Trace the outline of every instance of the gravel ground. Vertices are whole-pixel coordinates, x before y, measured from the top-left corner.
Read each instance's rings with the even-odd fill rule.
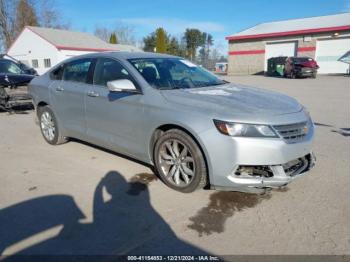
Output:
[[[225,77],[233,82],[258,86],[288,94],[295,97],[308,108],[317,126],[314,147],[318,162],[310,174],[295,181],[285,189],[262,196],[232,192],[220,192],[204,190],[189,194],[182,194],[169,189],[153,175],[152,170],[148,167],[119,155],[76,141],[58,146],[51,146],[42,139],[33,111],[29,111],[16,114],[0,113],[0,254],[28,253],[53,254],[173,254],[208,253],[216,255],[249,254],[350,254],[350,174],[350,77],[321,76],[316,79],[283,79],[258,76]]]

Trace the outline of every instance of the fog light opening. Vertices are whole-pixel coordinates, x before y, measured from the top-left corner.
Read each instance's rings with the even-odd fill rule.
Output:
[[[266,177],[267,178],[274,176],[269,166],[239,166],[236,171],[235,174],[237,176],[243,178]]]

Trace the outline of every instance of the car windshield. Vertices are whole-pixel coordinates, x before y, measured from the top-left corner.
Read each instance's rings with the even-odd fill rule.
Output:
[[[221,85],[228,82],[221,80],[213,74],[201,67],[196,65],[189,61],[179,58],[143,58],[141,59],[132,59],[128,60],[139,72],[150,85],[156,88],[164,90],[188,88],[197,88],[209,86]]]
[[[0,60],[0,73],[6,73],[21,74],[22,72],[21,68],[15,63],[11,61],[7,60]]]

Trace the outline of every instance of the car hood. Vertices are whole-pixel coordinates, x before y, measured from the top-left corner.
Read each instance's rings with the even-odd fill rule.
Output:
[[[35,77],[34,75],[24,74],[20,74],[4,73],[0,73],[0,83],[4,85],[16,85],[27,84]]]
[[[253,115],[256,117],[266,115],[273,116],[293,113],[301,111],[302,107],[294,98],[275,92],[263,89],[230,83],[224,85],[199,88],[185,89],[165,90],[161,91],[162,95],[168,102],[176,104],[176,106],[181,106],[199,109],[206,113],[212,113],[238,116],[243,115]]]

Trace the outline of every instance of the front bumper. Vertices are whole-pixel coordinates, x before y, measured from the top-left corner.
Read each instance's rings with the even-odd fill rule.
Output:
[[[218,130],[211,130],[201,133],[201,139],[204,148],[208,166],[211,188],[221,190],[260,193],[264,192],[268,188],[278,188],[286,185],[298,177],[306,174],[315,164],[315,157],[312,151],[312,143],[314,135],[314,126],[312,125],[308,134],[302,140],[295,143],[288,143],[281,138],[271,139],[247,138],[231,137],[217,134]],[[257,174],[254,171],[252,175],[238,175],[237,172],[242,167],[254,168],[259,168],[264,171]],[[292,169],[295,165],[295,170]]]
[[[317,74],[317,69],[307,68],[305,69],[304,69],[296,71],[296,75],[300,77],[307,77],[311,76],[315,74]]]
[[[284,186],[286,185],[296,178],[307,173],[310,169],[314,167],[316,160],[315,156],[311,151],[311,153],[303,157],[291,161],[287,163],[282,165],[260,166],[253,166],[248,169],[252,171],[251,174],[238,172],[238,167],[235,173],[230,176],[229,175],[229,179],[236,184],[238,184],[250,187],[261,188],[272,188]],[[254,168],[258,168],[259,172],[254,174]],[[260,172],[264,169],[268,171]]]
[[[309,171],[314,167],[316,162],[316,158],[313,152],[297,160],[291,161],[283,165],[261,166],[252,166],[249,168],[258,168],[263,167],[269,169],[272,175],[269,177],[255,175],[237,175],[238,165],[235,173],[227,177],[231,180],[234,186],[216,186],[212,185],[212,189],[220,190],[225,191],[235,191],[251,193],[263,193],[271,189],[276,188],[284,187],[295,179],[308,174]],[[290,167],[289,168],[289,164],[294,162],[298,162],[300,161],[304,163],[298,168],[292,172],[288,172]]]

